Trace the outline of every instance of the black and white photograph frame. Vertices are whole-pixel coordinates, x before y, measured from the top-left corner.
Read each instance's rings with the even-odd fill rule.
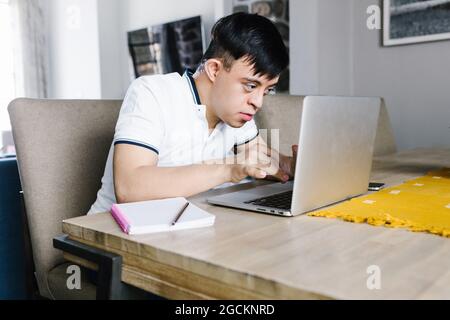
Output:
[[[390,46],[426,42],[450,39],[450,0],[383,0],[383,46]]]
[[[205,32],[201,16],[195,16],[151,26],[142,29],[129,31],[128,34],[128,43],[131,72],[134,76],[132,79],[145,75],[162,74],[177,72],[182,75],[187,68],[195,71],[200,62],[205,46]]]

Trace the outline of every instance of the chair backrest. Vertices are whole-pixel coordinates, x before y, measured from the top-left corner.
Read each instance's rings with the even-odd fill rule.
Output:
[[[109,149],[112,142],[115,126],[122,101],[90,100],[44,100],[20,98],[12,101],[8,108],[10,116],[20,175],[29,225],[38,285],[41,295],[50,298],[46,275],[55,265],[62,261],[62,254],[52,246],[52,238],[61,233],[61,220],[85,214],[95,200],[101,181]]]
[[[272,145],[272,138],[276,139],[278,133],[272,129],[278,129],[279,147],[279,151],[284,154],[288,155],[292,155],[291,145],[298,144],[300,123],[303,104],[304,96],[300,96],[277,94],[279,95],[267,96],[264,99],[264,103],[261,111],[256,114],[255,119],[261,135],[267,142],[269,146],[276,147],[276,144]]]
[[[298,144],[302,109],[304,96],[284,95],[279,95],[269,96],[265,97],[263,106],[260,112],[254,117],[261,134],[265,132],[260,129],[279,129],[279,151],[284,154],[291,155],[291,144]],[[386,107],[384,99],[382,101],[374,149],[374,156],[378,156],[396,152],[396,145],[389,117]],[[273,130],[266,131],[268,144],[271,145],[271,135],[276,134]]]
[[[382,100],[379,117],[377,132],[375,141],[374,156],[379,156],[393,153],[397,152],[397,148],[392,127],[389,116],[384,99]]]

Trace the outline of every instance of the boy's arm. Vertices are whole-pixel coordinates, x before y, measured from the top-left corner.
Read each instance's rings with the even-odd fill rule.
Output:
[[[219,164],[196,164],[187,166],[171,167],[157,167],[158,155],[151,151],[137,146],[124,144],[117,144],[114,149],[113,168],[115,193],[117,202],[120,203],[149,200],[181,196],[188,197],[208,190],[226,182],[238,182],[248,176],[250,176],[260,179],[265,178],[266,174],[272,174],[265,164],[258,163],[250,164],[229,164],[225,163]]]

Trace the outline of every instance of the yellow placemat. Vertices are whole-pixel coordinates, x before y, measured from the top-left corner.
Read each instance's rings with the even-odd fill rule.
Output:
[[[412,231],[419,232],[426,232],[448,237],[450,237],[450,169],[446,168],[438,171],[434,171],[429,173],[425,176],[408,181],[398,186],[387,188],[375,193],[352,199],[330,208],[310,213],[307,215],[317,217],[338,218],[348,221],[358,223],[367,223],[372,225],[399,228],[406,228]]]

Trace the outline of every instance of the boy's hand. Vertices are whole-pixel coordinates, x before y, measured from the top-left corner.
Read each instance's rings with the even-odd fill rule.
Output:
[[[259,179],[266,179],[275,181],[286,182],[294,177],[295,171],[295,166],[297,155],[298,145],[293,145],[292,150],[293,156],[291,157],[285,156],[279,153],[273,153],[271,149],[267,148],[261,148],[255,147],[250,149],[249,152],[239,159],[237,164],[244,162],[243,164],[235,168],[232,181],[237,182],[249,176]]]
[[[291,157],[282,155],[280,153],[280,170],[284,172],[285,174],[289,176],[289,179],[293,179],[295,175],[295,166],[297,157],[298,149],[298,145],[292,145],[291,147],[292,151],[292,155]]]
[[[275,175],[271,175],[266,178],[269,180],[278,181],[284,183],[291,179],[293,179],[295,174],[295,166],[297,155],[298,149],[298,145],[291,145],[293,156],[286,156],[280,153],[271,156],[278,159],[278,170]]]
[[[249,176],[258,179],[264,179],[267,177],[272,175],[275,176],[279,170],[278,166],[275,166],[273,162],[270,161],[270,158],[266,157],[266,160],[261,160],[261,155],[259,161],[248,161],[241,164],[237,164],[229,165],[228,168],[230,169],[229,174],[229,182],[237,183]]]

